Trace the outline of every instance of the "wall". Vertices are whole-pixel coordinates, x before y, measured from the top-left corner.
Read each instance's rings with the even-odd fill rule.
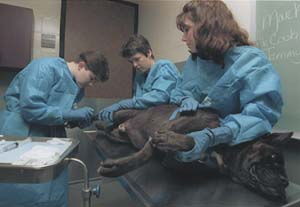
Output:
[[[29,8],[33,9],[34,17],[34,30],[33,51],[32,58],[36,58],[48,56],[59,56],[59,40],[60,18],[61,4],[61,0],[25,0],[27,1],[19,0],[0,0],[0,3]],[[0,97],[3,95],[8,85],[16,73],[16,71],[12,72],[6,71],[0,71]],[[41,35],[43,31],[43,33],[54,34],[56,37],[56,44],[54,49],[41,48]],[[0,108],[2,108],[2,98],[0,104]]]
[[[181,32],[177,30],[175,20],[177,15],[187,0],[163,0],[159,1],[155,0],[131,0],[131,2],[139,3],[139,32],[147,37],[150,41],[157,58],[166,58],[171,60],[174,62],[180,62],[185,60],[189,54],[185,45],[181,40]],[[36,58],[46,56],[58,56],[59,52],[59,34],[60,18],[61,0],[28,0],[24,1],[18,0],[0,0],[1,3],[32,8],[34,12],[34,35],[33,58]],[[255,39],[255,0],[224,0],[233,11],[242,26],[250,32],[252,39]],[[49,32],[56,35],[56,45],[55,49],[40,48],[41,36],[41,32]],[[7,75],[3,75],[0,71],[0,95],[2,95],[6,87],[3,85],[3,79],[6,79]],[[244,15],[237,15],[238,12],[242,13]],[[5,82],[10,82],[6,80]]]
[[[157,58],[166,58],[176,62],[184,61],[189,54],[185,45],[181,40],[181,32],[176,27],[176,16],[181,10],[183,6],[187,1],[185,0],[164,0],[160,1],[152,0],[131,0],[131,1],[139,4],[139,33],[145,35],[149,40]],[[231,8],[234,14],[242,27],[249,31],[251,39],[255,40],[255,0],[225,0],[229,8]]]
[[[181,32],[177,30],[175,20],[176,16],[184,4],[184,1],[138,1],[139,7],[139,33],[145,36],[150,42],[156,58],[165,58],[170,59],[175,62],[181,61],[185,59],[188,55],[185,44],[181,43]]]
[[[59,42],[60,20],[61,4],[61,0],[28,0],[24,1],[18,0],[0,0],[0,4],[1,3],[12,5],[29,8],[33,9],[34,17],[34,30],[33,53],[33,58],[48,56],[59,56]],[[41,48],[41,33],[54,34],[56,37],[56,42],[55,49]]]

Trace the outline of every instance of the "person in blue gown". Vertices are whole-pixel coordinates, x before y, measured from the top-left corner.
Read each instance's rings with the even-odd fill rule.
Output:
[[[149,42],[143,35],[132,35],[129,39],[123,46],[120,54],[130,62],[135,70],[135,76],[133,86],[133,98],[122,100],[121,101],[103,109],[99,113],[99,119],[113,124],[113,112],[123,109],[145,109],[157,105],[169,103],[171,91],[181,82],[181,76],[175,65],[168,60],[162,60],[164,59],[156,60],[155,58]]]
[[[191,54],[184,65],[182,83],[171,93],[171,103],[181,106],[173,114],[170,119],[180,116],[182,112],[194,111],[200,108],[211,108],[218,112],[221,123],[219,127],[213,129],[207,128],[203,130],[192,132],[184,136],[178,136],[175,141],[170,141],[169,137],[173,137],[171,132],[158,132],[152,140],[153,146],[163,151],[174,151],[176,159],[183,162],[188,162],[199,160],[202,153],[221,143],[231,145],[236,145],[240,143],[255,139],[264,134],[270,133],[273,127],[280,117],[283,104],[281,84],[279,76],[263,52],[252,44],[249,40],[247,32],[241,28],[224,2],[219,0],[212,1],[202,0],[195,0],[186,3],[181,12],[177,17],[177,28],[183,32],[182,41],[185,42]],[[173,144],[177,141],[187,143],[184,148]]]
[[[107,81],[109,72],[108,65],[106,58],[98,51],[87,51],[80,54],[77,60],[68,62],[61,58],[45,58],[35,59],[20,72],[15,77],[10,84],[4,95],[5,105],[5,109],[0,112],[0,135],[28,137],[66,137],[65,123],[73,121],[78,122],[80,127],[84,128],[91,124],[91,119],[94,113],[93,109],[89,107],[75,108],[75,105],[84,97],[84,87],[91,86],[97,81]],[[67,207],[68,193],[68,172],[66,168],[55,179],[45,183],[30,184],[0,183],[0,206],[19,207]]]

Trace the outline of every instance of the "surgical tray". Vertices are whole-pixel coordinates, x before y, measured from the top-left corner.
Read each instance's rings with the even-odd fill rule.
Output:
[[[49,181],[55,179],[69,163],[65,158],[74,156],[78,152],[79,140],[75,139],[67,138],[59,138],[62,140],[71,142],[67,148],[62,151],[62,154],[52,164],[40,166],[16,165],[4,161],[0,159],[0,183],[40,183]],[[26,139],[27,138],[18,137],[4,136],[0,137],[0,141],[5,140],[10,141],[14,141],[18,142]],[[45,143],[49,140],[54,139],[47,137],[31,137],[33,143]]]

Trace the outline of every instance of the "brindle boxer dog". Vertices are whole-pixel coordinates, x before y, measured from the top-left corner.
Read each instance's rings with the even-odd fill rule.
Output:
[[[146,110],[124,110],[114,113],[115,127],[105,133],[107,137],[113,141],[125,143],[130,143],[139,150],[131,155],[117,159],[108,159],[101,163],[97,173],[107,177],[117,177],[137,168],[147,162],[156,150],[151,143],[151,137],[155,136],[155,132],[160,132],[167,133],[171,140],[175,140],[174,145],[184,146],[189,144],[182,139],[187,133],[201,130],[207,127],[214,128],[219,126],[219,116],[211,110],[198,110],[194,115],[177,115],[176,119],[169,121],[169,117],[175,110],[178,106],[170,105],[162,105],[150,108]],[[219,145],[214,148],[214,156],[218,162],[220,171],[231,177],[235,181],[242,184],[251,189],[273,199],[285,202],[286,200],[285,189],[288,185],[288,180],[284,165],[284,158],[280,148],[292,135],[292,133],[277,133],[263,136],[254,141],[243,143],[236,146],[230,147],[226,145]],[[108,131],[103,122],[98,122],[96,125],[98,129]]]

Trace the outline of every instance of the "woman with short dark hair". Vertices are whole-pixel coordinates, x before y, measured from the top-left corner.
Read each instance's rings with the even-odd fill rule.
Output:
[[[171,61],[163,59],[156,60],[149,42],[143,35],[132,35],[125,44],[121,47],[121,55],[131,63],[135,71],[133,86],[133,98],[123,100],[103,109],[99,113],[99,119],[113,124],[113,113],[122,109],[145,109],[157,105],[169,103],[171,92],[181,81],[181,76],[175,65]]]

